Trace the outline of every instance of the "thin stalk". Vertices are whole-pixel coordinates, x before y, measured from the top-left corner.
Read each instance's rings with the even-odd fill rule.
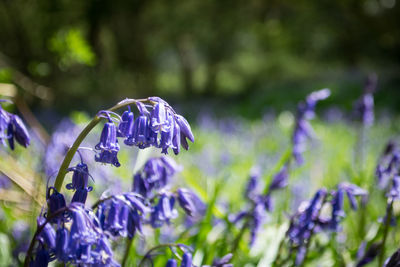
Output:
[[[130,252],[133,242],[134,238],[128,239],[130,238],[127,238],[126,243],[126,248],[123,259],[121,267],[126,267],[127,261],[129,257]]]
[[[184,251],[181,247],[185,245],[179,244],[167,243],[165,244],[161,244],[156,246],[152,248],[145,254],[141,260],[138,265],[138,267],[141,267],[144,263],[146,259],[149,259],[152,252],[157,250],[161,248],[165,248],[167,247],[171,248],[172,247],[176,247],[183,251]]]
[[[385,258],[385,246],[388,235],[390,224],[392,217],[393,201],[392,197],[389,201],[388,207],[387,208],[387,212],[384,226],[384,230],[382,243],[381,248],[381,252],[379,257],[378,266],[383,266],[383,265]]]
[[[54,186],[59,193],[62,188],[63,182],[69,166],[76,152],[80,145],[86,137],[97,124],[102,120],[101,116],[96,115],[82,131],[77,138],[71,147],[68,151],[61,165],[57,176],[55,182]],[[126,99],[105,111],[114,111],[129,105],[134,104],[138,102],[145,102],[149,99],[141,99],[137,100],[133,99]]]

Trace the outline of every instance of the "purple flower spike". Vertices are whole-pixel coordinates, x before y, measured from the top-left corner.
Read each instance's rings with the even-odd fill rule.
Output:
[[[180,205],[189,216],[195,217],[199,217],[204,215],[206,211],[206,206],[196,194],[192,191],[188,189],[181,188],[177,190],[178,196],[178,201]]]
[[[166,265],[166,267],[177,267],[177,261],[174,259],[169,259]]]
[[[141,149],[143,149],[149,147],[150,145],[148,142],[149,130],[150,132],[148,117],[144,116],[145,115],[140,115],[135,121],[133,129],[133,135],[124,141],[126,145],[131,145],[129,146],[135,145]]]
[[[180,267],[192,267],[192,256],[191,254],[186,252],[187,253],[184,253],[182,257],[182,261]]]
[[[127,137],[132,135],[133,131],[134,119],[134,115],[130,108],[122,114],[120,123],[119,124],[117,133],[117,137]]]

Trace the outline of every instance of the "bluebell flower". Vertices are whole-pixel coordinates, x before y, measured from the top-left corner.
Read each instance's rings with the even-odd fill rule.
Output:
[[[213,260],[212,265],[214,267],[233,267],[233,264],[228,263],[232,260],[233,254],[231,253],[228,254],[227,254],[221,258],[217,258]]]
[[[69,238],[69,234],[68,230],[62,227],[58,229],[57,228],[56,237],[56,245],[55,254],[58,259],[62,261],[68,261],[69,257],[69,242],[68,244]]]
[[[104,127],[101,134],[100,141],[95,147],[96,150],[100,150],[100,154],[96,155],[95,159],[97,162],[108,163],[113,165],[119,168],[120,164],[117,158],[117,154],[120,148],[118,143],[117,136],[117,129],[114,123],[110,119],[109,122],[105,123]]]
[[[66,185],[66,188],[70,190],[74,190],[79,189],[86,188],[88,187],[88,183],[89,175],[88,166],[84,163],[83,162],[78,164],[76,165],[78,166],[68,169],[73,171],[72,181],[73,182]]]
[[[175,116],[175,120],[176,122],[179,126],[180,132],[181,144],[184,148],[184,149],[188,150],[188,143],[186,139],[188,139],[193,143],[195,139],[190,126],[186,119],[182,116],[177,114]]]
[[[364,266],[373,261],[380,252],[381,250],[381,243],[373,243],[368,249],[366,252],[364,247],[363,251],[358,251],[357,256],[357,262],[356,267],[360,267]]]
[[[51,188],[48,188],[46,196],[47,201],[48,211],[49,214],[53,214],[60,209],[65,208],[66,206],[66,202],[64,197],[63,194],[59,193],[54,187],[49,187]],[[56,220],[58,221],[57,217]]]
[[[357,210],[358,206],[356,198],[357,196],[361,196],[363,198],[367,198],[368,196],[368,192],[365,190],[353,184],[352,184],[344,182],[338,185],[339,190],[340,188],[344,190],[345,191],[350,203],[350,205],[353,210]]]
[[[5,144],[6,146],[5,140],[9,138],[8,137],[6,133],[7,127],[8,129],[9,119],[10,121],[9,117],[8,112],[4,111],[0,104],[0,142],[2,142],[4,146]]]
[[[250,173],[250,176],[247,183],[245,191],[245,197],[251,200],[254,200],[258,195],[260,190],[258,190],[259,188],[259,180],[261,176],[261,172],[259,168],[253,168]]]
[[[398,250],[396,250],[396,252],[392,254],[392,256],[388,259],[386,260],[384,266],[382,267],[399,267],[400,265],[400,249]]]
[[[148,99],[153,105],[151,113],[143,102],[136,102],[136,105],[139,111],[139,115],[134,122],[133,125],[132,131],[125,135],[124,143],[129,146],[136,146],[141,149],[153,146],[161,149],[161,153],[168,154],[168,149],[172,149],[175,154],[179,154],[181,146],[188,150],[187,138],[194,143],[194,137],[189,124],[182,116],[177,114],[167,102],[158,97],[149,97]],[[124,112],[121,125],[121,127],[125,127],[125,121],[132,121],[127,119]]]
[[[166,266],[164,267],[177,267],[177,261],[174,259],[169,259],[167,262]]]
[[[180,267],[192,267],[192,254],[187,252],[186,252],[182,255],[182,259]]]
[[[310,236],[312,231],[316,225],[317,220],[318,222],[319,213],[327,193],[326,189],[322,188],[316,192],[316,193],[310,201],[305,209],[301,209],[293,218],[290,226],[287,232],[287,235],[293,244],[297,244],[300,245],[304,243]]]
[[[46,219],[43,217],[39,216],[37,219],[37,228],[43,227],[41,226],[44,224],[45,224],[42,230],[38,236],[38,240],[43,244],[47,246],[47,248],[49,251],[53,251],[55,249],[56,241],[56,233],[49,223],[46,223]]]
[[[344,216],[345,216],[345,213],[343,209],[344,199],[344,191],[341,187],[335,192],[333,192],[332,207],[332,214],[330,224],[330,228],[335,231],[339,231],[339,224]]]
[[[164,156],[162,157],[149,159],[144,166],[142,172],[135,174],[133,184],[133,191],[142,195],[145,197],[150,197],[153,190],[159,190],[165,187],[169,182],[173,175],[177,172],[181,170],[181,167],[176,164],[173,160]]]
[[[30,267],[47,267],[49,263],[51,260],[49,251],[47,250],[46,250],[42,245],[36,253],[36,256],[34,260],[30,262]]]
[[[76,189],[76,190],[71,200],[71,203],[74,202],[85,204],[86,202],[87,197],[88,193],[93,189],[90,187],[86,187],[88,188],[82,188]]]
[[[376,88],[377,84],[377,77],[374,73],[373,75],[369,75],[364,88],[364,92],[362,96],[355,102],[354,107],[354,111],[356,118],[360,120],[365,126],[370,126],[373,124],[374,120],[374,101],[373,94]]]
[[[177,211],[174,209],[175,199],[174,197],[169,195],[165,193],[163,193],[160,197],[158,201],[158,204],[154,207],[153,208],[150,219],[151,221],[151,225],[155,228],[161,227],[164,223],[169,223],[170,219],[173,219],[177,217]]]
[[[204,215],[206,211],[206,206],[202,200],[192,191],[188,189],[183,188],[179,188],[177,191],[178,197],[177,195],[178,202],[182,208],[186,213],[187,214],[192,217],[200,217]]]
[[[99,154],[95,156],[95,161],[98,162],[106,163],[114,165],[116,167],[120,167],[120,164],[117,157],[117,151],[113,151],[103,150]]]
[[[275,174],[269,186],[269,192],[286,187],[288,184],[288,179],[289,175],[288,168],[288,163],[286,163],[280,170],[277,174]]]
[[[294,158],[299,165],[303,164],[303,158],[302,154],[306,149],[306,141],[314,136],[314,132],[309,122],[307,122],[315,116],[315,106],[318,101],[326,99],[330,94],[330,89],[323,89],[318,91],[313,92],[307,96],[306,101],[299,104],[297,112],[295,126],[292,137],[292,154]]]
[[[133,132],[134,118],[134,113],[131,111],[129,106],[128,105],[128,110],[123,113],[121,117],[121,120],[118,126],[117,137],[127,137],[131,136]]]
[[[20,117],[14,114],[10,114],[9,122],[8,125],[7,129],[8,141],[9,145],[12,150],[14,149],[14,139],[21,145],[26,148],[30,143],[30,138],[29,133],[26,128],[26,127]]]

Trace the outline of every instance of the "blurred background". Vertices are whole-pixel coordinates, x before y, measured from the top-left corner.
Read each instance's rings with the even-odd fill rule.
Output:
[[[353,101],[361,92],[365,77],[372,72],[378,73],[379,82],[376,100],[378,107],[400,111],[400,94],[398,88],[400,81],[400,8],[396,0],[286,1],[239,0],[201,1],[118,0],[114,1],[98,0],[80,1],[54,0],[0,0],[0,82],[17,84],[19,92],[36,113],[43,113],[47,116],[68,115],[73,110],[84,110],[94,112],[126,97],[139,97],[158,95],[173,103],[186,103],[191,107],[201,105],[225,106],[220,112],[236,112],[249,117],[258,117],[270,109],[293,107],[295,103],[311,90],[328,87],[334,91],[331,101],[344,108],[350,108]]]
[[[226,214],[238,212],[247,202],[242,196],[250,172],[255,165],[261,167],[265,182],[271,178],[286,150],[290,149],[297,103],[313,90],[329,87],[333,93],[330,98],[318,104],[317,118],[313,123],[317,137],[306,154],[306,165],[293,171],[290,178],[290,188],[276,198],[277,207],[255,246],[249,250],[245,238],[234,264],[238,266],[264,266],[275,257],[275,250],[264,249],[277,244],[276,233],[281,228],[281,218],[297,209],[300,202],[307,199],[322,185],[332,189],[338,182],[349,181],[371,190],[372,205],[368,206],[366,232],[377,228],[386,204],[384,194],[376,189],[374,173],[377,160],[387,140],[397,136],[400,129],[400,5],[396,0],[321,0],[317,1],[257,0],[168,0],[94,0],[78,1],[56,0],[0,0],[0,98],[12,98],[16,105],[3,104],[8,111],[22,115],[32,134],[31,146],[26,150],[20,147],[12,152],[6,148],[0,150],[0,267],[21,265],[36,223],[36,218],[45,202],[45,186],[47,179],[53,178],[68,148],[83,127],[98,110],[108,108],[124,98],[140,98],[155,95],[162,97],[191,123],[196,140],[189,150],[174,158],[184,169],[176,181],[197,191],[202,199],[222,210],[212,216],[220,220]],[[133,173],[136,169],[137,151],[123,146],[119,155],[123,167],[117,168],[96,164],[90,151],[84,157],[95,180],[91,203],[107,189],[118,192],[131,186]],[[182,243],[199,245],[195,247],[206,256],[202,263],[210,263],[213,253],[220,256],[228,253],[233,238],[239,231],[230,227],[213,230],[211,221],[202,225],[200,238],[179,239]],[[363,128],[359,121],[350,120],[355,101],[362,95],[367,77],[372,74],[378,77],[377,89],[374,93],[376,119],[363,138]],[[347,262],[354,262],[359,245],[364,241],[365,234],[356,221],[357,215],[351,215],[344,228],[349,237],[342,242],[349,248],[314,256],[324,266],[333,266],[339,255],[344,254]],[[101,127],[97,127],[83,145],[93,147],[98,141]],[[399,234],[391,242],[393,250],[398,246],[400,238]],[[282,204],[289,194],[291,198],[289,210]],[[400,207],[396,214],[400,226]]]

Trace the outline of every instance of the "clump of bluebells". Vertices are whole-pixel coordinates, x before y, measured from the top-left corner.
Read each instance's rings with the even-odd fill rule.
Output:
[[[56,260],[68,264],[83,266],[120,266],[113,258],[113,253],[109,238],[124,237],[132,239],[136,233],[140,232],[144,223],[158,228],[177,216],[177,212],[174,207],[176,201],[189,216],[202,216],[205,211],[205,205],[195,193],[189,189],[179,188],[175,191],[171,191],[170,184],[171,177],[181,168],[176,163],[164,156],[150,159],[145,165],[142,171],[134,176],[132,191],[116,195],[101,198],[92,208],[86,207],[86,200],[93,187],[89,186],[90,176],[88,165],[84,161],[81,155],[80,162],[74,167],[68,167],[65,172],[73,172],[72,181],[64,187],[74,192],[69,204],[60,190],[58,182],[64,179],[61,172],[65,162],[71,161],[80,144],[88,133],[85,128],[69,149],[56,179],[55,185],[48,188],[46,193],[47,205],[46,211],[39,216],[37,222],[37,230],[29,248],[26,259],[25,266],[47,266],[49,262]],[[188,149],[187,139],[193,142],[194,138],[189,125],[185,118],[178,114],[163,100],[157,97],[150,97],[143,100],[125,100],[119,103],[117,107],[128,106],[133,103],[138,108],[139,114],[135,121],[133,112],[128,108],[121,117],[112,111],[100,111],[92,123],[97,124],[102,118],[106,119],[99,142],[95,147],[96,153],[94,161],[120,166],[117,156],[120,149],[118,138],[123,138],[126,145],[135,146],[141,149],[152,146],[160,148],[162,153],[167,154],[170,147],[176,155],[180,152],[180,147]],[[29,136],[24,126],[22,127],[19,119],[1,109],[1,119],[6,122],[9,130],[20,144],[29,144]]]
[[[337,187],[337,189],[329,192],[324,188],[319,189],[311,199],[310,201],[301,204],[297,212],[291,217],[289,229],[286,234],[292,251],[296,251],[295,262],[295,266],[300,266],[305,260],[312,236],[316,233],[323,231],[331,231],[336,232],[341,231],[340,223],[345,216],[344,207],[344,196],[346,195],[353,210],[357,210],[358,206],[356,197],[362,197],[364,203],[367,196],[368,196],[367,191],[353,184],[347,183],[340,183]],[[332,213],[328,216],[322,213],[322,209],[327,207],[328,205]]]
[[[302,154],[306,150],[307,140],[315,135],[309,120],[315,117],[315,108],[318,101],[326,99],[330,94],[330,89],[323,89],[318,91],[313,92],[307,96],[305,101],[299,104],[296,119],[295,125],[292,136],[292,148],[291,155],[285,159],[283,164],[279,171],[273,175],[272,179],[266,188],[262,189],[260,181],[261,177],[261,172],[258,168],[254,170],[249,179],[246,187],[245,196],[250,203],[250,208],[244,210],[235,215],[230,216],[232,222],[236,224],[242,221],[247,221],[243,223],[243,227],[249,227],[251,236],[250,239],[250,245],[254,244],[258,232],[264,223],[268,212],[273,210],[273,204],[272,193],[284,188],[288,185],[290,167],[294,159],[299,164],[303,164],[303,158]]]
[[[7,141],[9,146],[13,151],[15,147],[15,140],[19,144],[25,148],[29,146],[30,142],[30,136],[25,125],[22,120],[18,115],[10,113],[3,109],[3,108],[0,104],[0,140],[5,146]],[[0,103],[8,102],[10,101],[4,100],[0,100]]]

